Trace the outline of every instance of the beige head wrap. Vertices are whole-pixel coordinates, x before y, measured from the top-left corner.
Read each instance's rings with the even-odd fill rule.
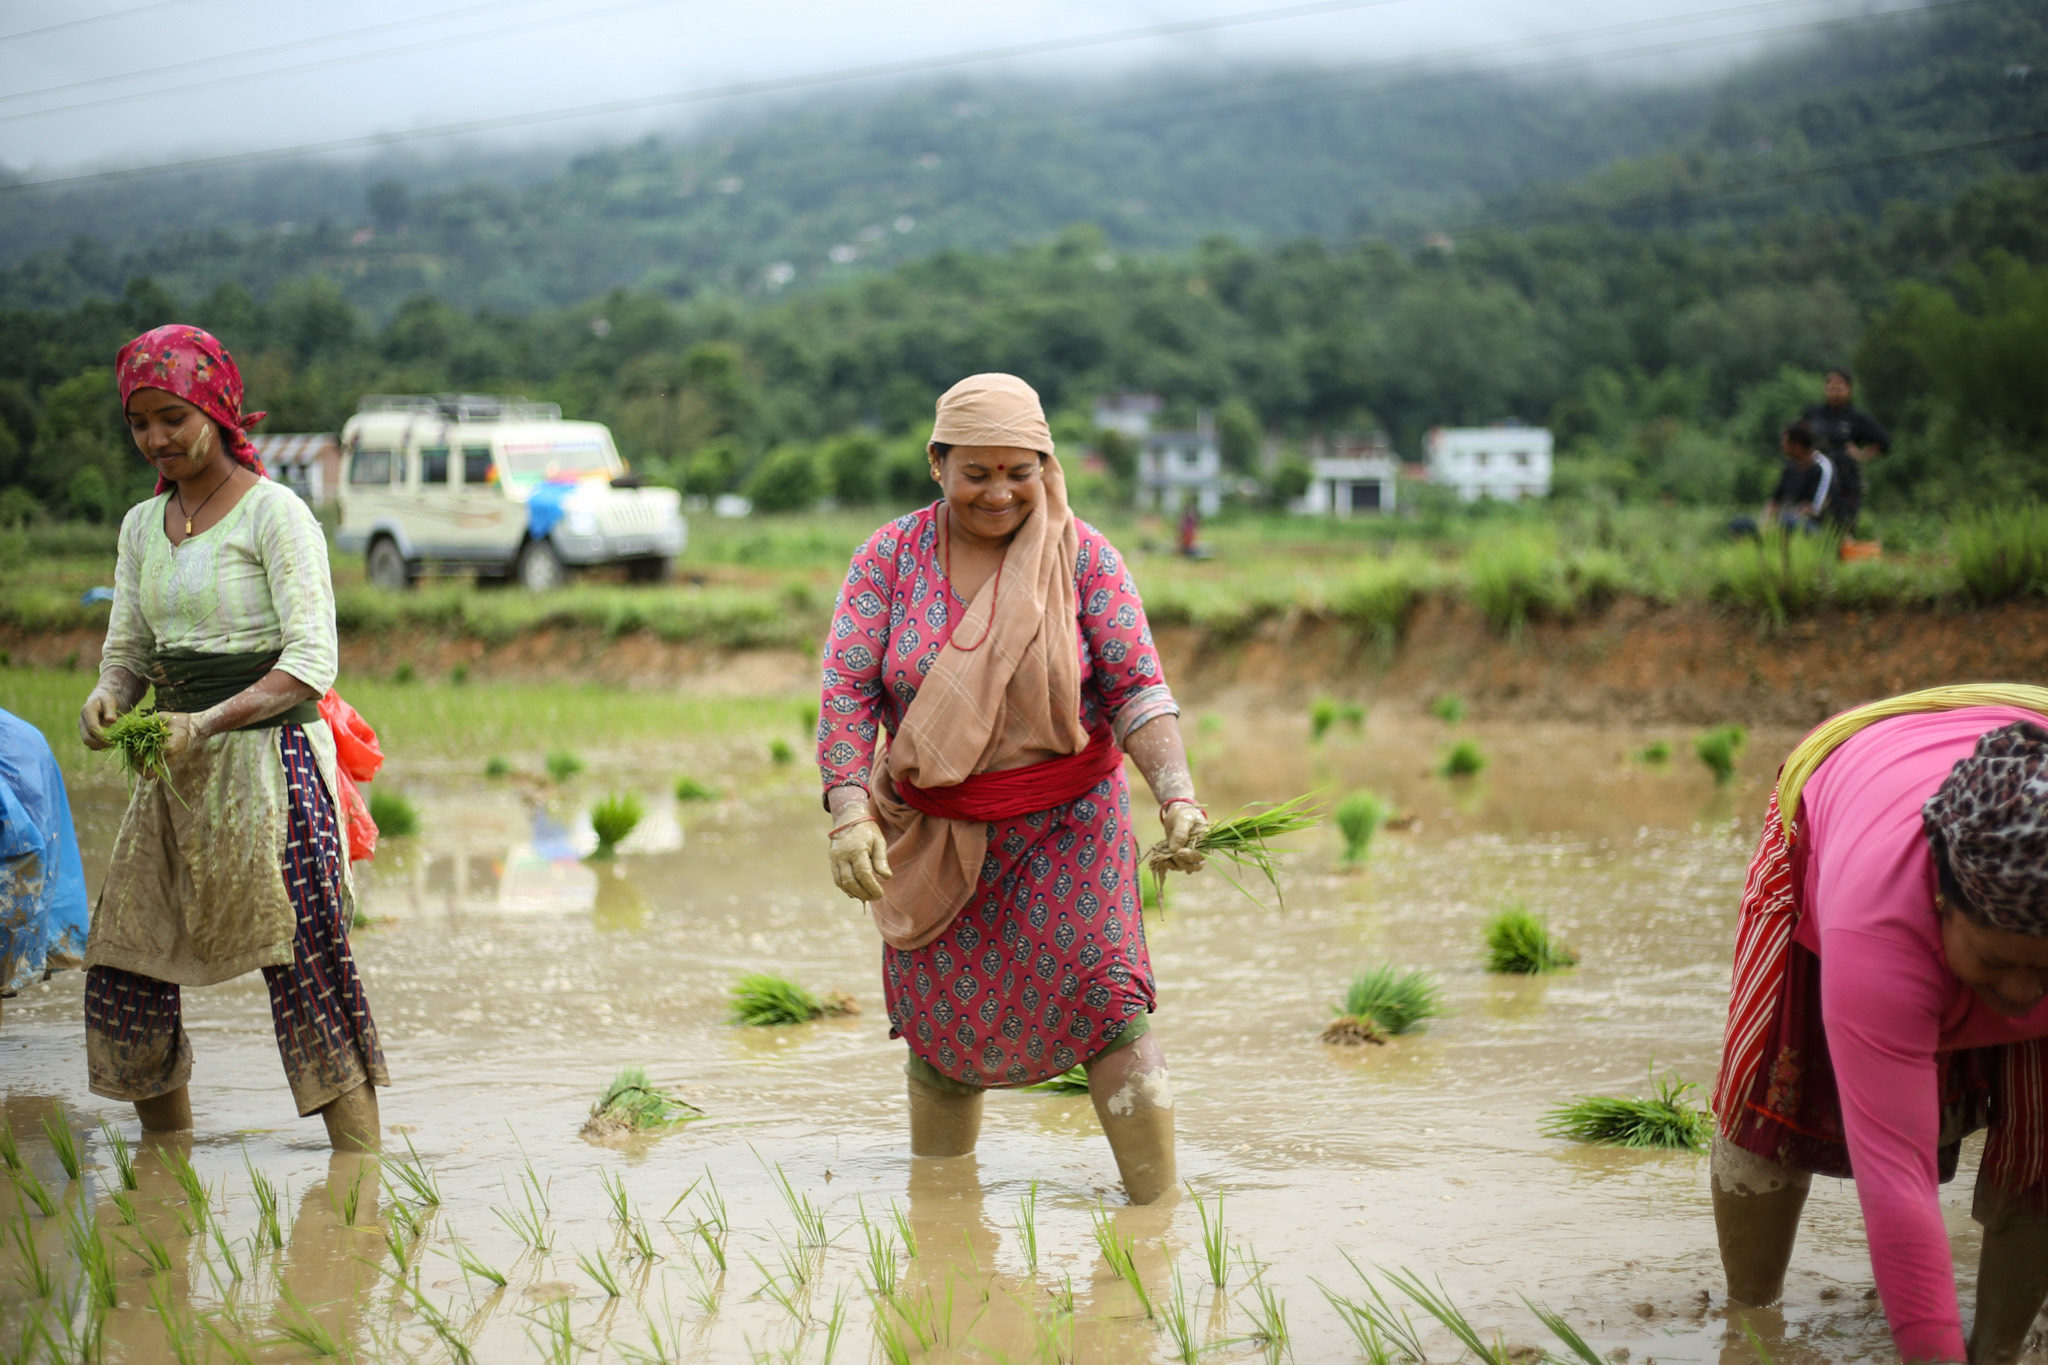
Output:
[[[1005,549],[1002,571],[983,585],[925,678],[894,737],[871,773],[871,794],[895,875],[870,911],[885,941],[900,949],[916,948],[938,937],[975,892],[986,853],[988,825],[928,816],[905,804],[894,790],[897,777],[927,788],[953,786],[978,773],[1004,770],[1082,751],[1090,738],[1079,719],[1080,687],[1074,572],[1080,544],[1051,435],[1035,391],[1008,374],[982,374],[960,381],[939,400],[932,441],[955,445],[1012,447],[1045,453],[1041,499]],[[981,640],[971,651],[957,645]]]
[[[1055,453],[1054,442],[1037,392],[1019,378],[1005,373],[985,373],[965,377],[938,399],[931,442],[952,445],[1007,447],[1031,450],[1050,456]]]

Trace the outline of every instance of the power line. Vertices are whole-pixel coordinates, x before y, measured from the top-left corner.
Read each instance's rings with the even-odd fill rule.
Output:
[[[36,28],[8,34],[0,34],[0,42],[8,42],[42,35],[109,20],[126,18],[137,14],[179,6],[193,2],[193,0],[154,0],[154,2],[116,11],[69,20]]]
[[[0,104],[72,90],[131,81],[138,78],[201,69],[215,69],[227,63],[409,29],[504,10],[504,4],[491,0],[450,10],[226,53],[215,53],[167,65],[81,79],[67,83],[0,95]],[[613,6],[607,9],[550,16],[469,34],[449,35],[408,49],[467,41],[601,17],[624,10],[674,3],[674,0],[641,0],[634,4]],[[188,87],[179,84],[102,100],[59,106],[10,117],[21,118],[152,97]],[[392,49],[379,49],[302,66],[252,74],[260,76],[324,67],[392,55]],[[250,79],[248,74],[234,79]]]
[[[645,96],[465,121],[391,133],[366,134],[292,146],[0,185],[0,194],[13,194],[41,188],[128,179],[158,174],[250,164],[321,153],[397,144],[754,95],[785,92],[982,63],[1089,49],[1154,38],[1169,37],[1384,6],[1409,0],[1312,0],[1306,3],[1192,20],[1174,21],[1094,34],[982,48],[949,55],[866,64],[791,77],[771,78],[653,96]]]

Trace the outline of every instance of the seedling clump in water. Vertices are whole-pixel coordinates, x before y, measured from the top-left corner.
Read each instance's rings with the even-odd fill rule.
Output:
[[[1366,859],[1371,841],[1389,814],[1388,803],[1374,793],[1358,792],[1346,797],[1335,806],[1334,816],[1345,843],[1343,859],[1348,864],[1362,863]]]
[[[1379,1043],[1388,1035],[1400,1035],[1419,1029],[1428,1019],[1442,1014],[1441,990],[1433,974],[1420,968],[1404,972],[1388,963],[1352,978],[1341,1001],[1331,1009],[1336,1017],[1323,1033],[1323,1041],[1342,1044]]]
[[[1462,699],[1454,694],[1441,694],[1432,701],[1429,708],[1432,714],[1447,725],[1455,725],[1461,723],[1466,714],[1466,705]]]
[[[769,748],[769,755],[772,762],[779,766],[790,764],[795,759],[795,750],[784,738],[777,737],[772,739]]]
[[[1440,766],[1440,773],[1444,776],[1456,778],[1475,776],[1485,768],[1487,760],[1479,746],[1473,740],[1460,740],[1447,751]]]
[[[1713,773],[1717,784],[1728,782],[1734,776],[1735,763],[1746,745],[1747,733],[1743,726],[1730,723],[1702,733],[1695,740],[1695,750],[1699,758]]]
[[[827,1015],[840,1016],[859,1013],[858,1005],[850,996],[836,992],[821,997],[789,979],[768,973],[749,973],[741,978],[733,988],[733,1022],[747,1025],[772,1026],[807,1022]]]
[[[1338,704],[1334,698],[1325,696],[1317,699],[1312,705],[1310,711],[1310,718],[1312,741],[1321,741],[1338,719]]]
[[[589,1117],[581,1129],[581,1136],[596,1138],[616,1137],[630,1133],[670,1128],[704,1114],[701,1109],[652,1085],[643,1066],[631,1065],[622,1069],[593,1106]]]
[[[1495,973],[1540,974],[1575,966],[1577,955],[1552,938],[1547,922],[1518,903],[1504,908],[1490,919],[1484,929],[1488,952],[1488,970]]]
[[[713,800],[717,798],[717,790],[692,777],[685,775],[678,778],[675,785],[674,794],[677,801],[685,802]]]
[[[1541,1130],[1545,1136],[1566,1138],[1598,1145],[1638,1149],[1703,1150],[1713,1133],[1713,1116],[1689,1101],[1686,1095],[1700,1087],[1668,1076],[1658,1082],[1654,1097],[1578,1096],[1548,1113]]]
[[[599,843],[593,857],[604,860],[614,856],[616,846],[630,836],[644,815],[644,808],[638,797],[631,793],[614,793],[598,801],[590,811],[590,821]]]
[[[371,819],[382,836],[401,837],[416,834],[420,824],[419,812],[416,807],[402,795],[382,790],[373,790],[367,800]]]
[[[565,750],[556,750],[547,754],[544,761],[545,769],[550,781],[559,784],[567,782],[581,772],[584,766],[580,758],[572,752]]]

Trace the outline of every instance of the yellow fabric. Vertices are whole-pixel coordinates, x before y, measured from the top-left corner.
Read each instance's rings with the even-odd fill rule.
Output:
[[[1788,840],[1791,836],[1801,791],[1818,767],[1838,746],[1869,725],[1902,715],[1940,712],[1982,706],[2010,706],[2036,711],[2048,725],[2048,688],[2023,684],[1980,683],[1951,685],[1903,694],[1853,708],[1830,718],[1804,738],[1786,759],[1780,771],[1777,790],[1779,813]]]

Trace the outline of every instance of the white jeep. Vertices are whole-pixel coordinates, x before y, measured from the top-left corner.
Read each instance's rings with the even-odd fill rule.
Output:
[[[558,405],[485,395],[368,395],[340,433],[345,465],[339,489],[338,547],[365,554],[367,578],[377,587],[401,591],[424,572],[474,572],[480,584],[516,581],[531,591],[561,586],[574,568],[623,563],[635,581],[665,580],[688,539],[677,491],[638,485],[617,453],[610,431],[602,423],[562,420]]]

